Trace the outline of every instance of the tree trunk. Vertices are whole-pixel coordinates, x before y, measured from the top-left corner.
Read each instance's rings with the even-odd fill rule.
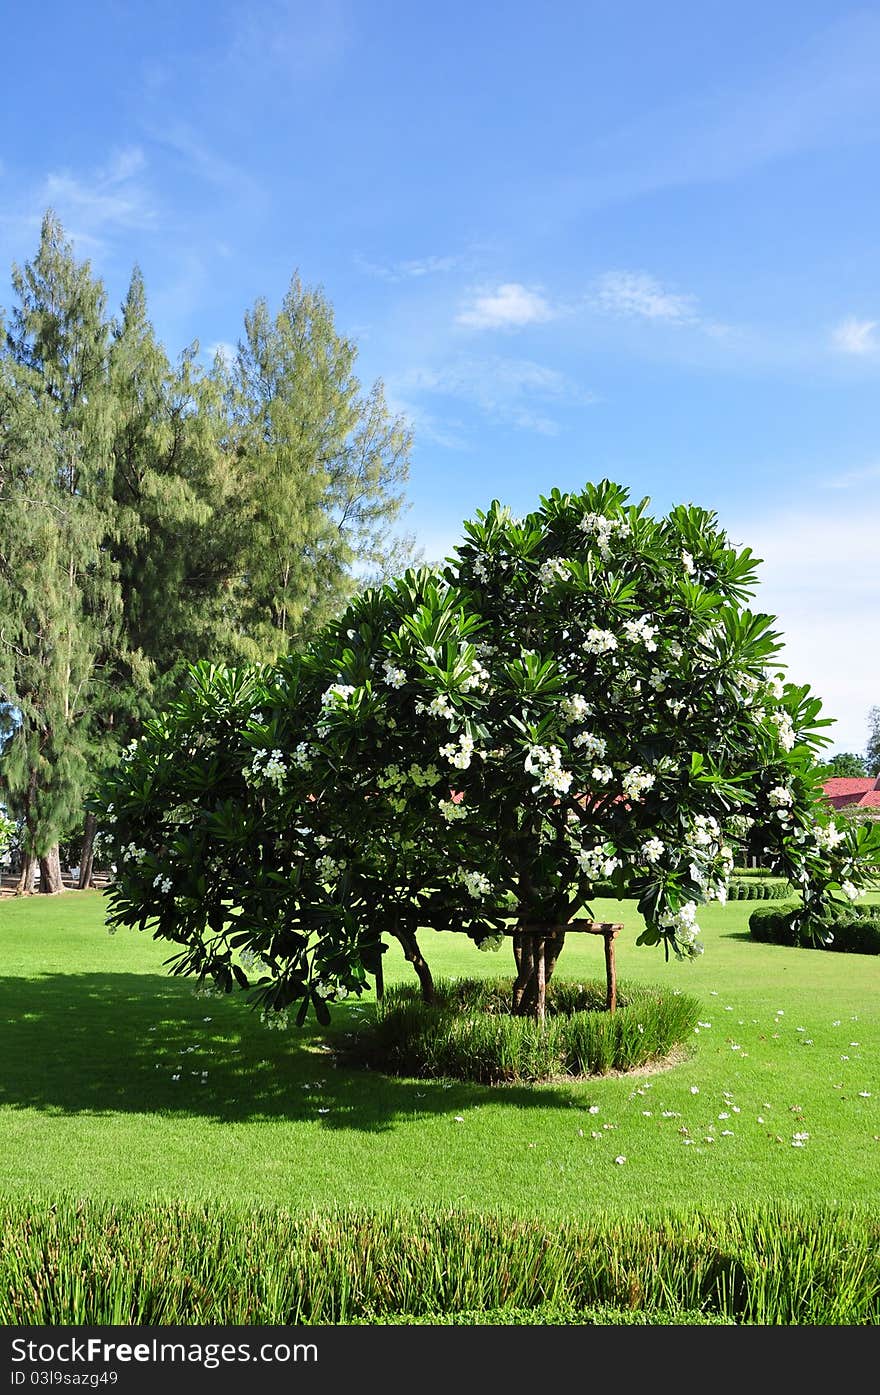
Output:
[[[39,858],[40,872],[40,893],[45,894],[58,894],[64,891],[64,887],[60,863],[59,846],[55,844],[45,856]]]
[[[33,854],[24,854],[19,878],[15,890],[15,895],[29,895],[33,893],[37,859]]]
[[[433,979],[429,965],[422,954],[416,938],[415,932],[396,926],[395,933],[402,947],[406,960],[412,964],[421,986],[422,1001],[429,1004],[435,1002],[435,992]]]
[[[512,1011],[515,1016],[531,1016],[543,1022],[546,1014],[546,991],[564,943],[565,933],[543,935],[537,930],[517,929],[513,937],[514,955],[518,972],[513,988]]]
[[[94,843],[97,826],[97,818],[93,812],[88,812],[85,817],[84,830],[78,889],[86,889],[91,885],[94,860]]]

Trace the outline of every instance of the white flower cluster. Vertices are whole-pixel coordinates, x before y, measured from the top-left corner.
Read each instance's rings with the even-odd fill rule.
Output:
[[[572,744],[576,748],[583,749],[587,756],[594,756],[600,759],[606,755],[607,743],[605,739],[588,732],[583,732],[574,737]]]
[[[451,799],[447,800],[438,800],[438,807],[441,814],[448,824],[465,817],[467,812],[462,801],[457,802]]]
[[[606,765],[597,765],[590,771],[592,780],[596,783],[603,784],[607,784],[611,782],[613,778],[613,772],[610,766]]]
[[[845,840],[845,833],[834,824],[830,823],[824,827],[818,826],[814,829],[813,835],[816,846],[827,853],[831,851]]]
[[[682,566],[685,572],[690,575],[694,573],[694,562],[690,553],[685,550],[682,550],[681,557]]]
[[[243,773],[246,783],[256,788],[268,783],[273,783],[280,792],[287,774],[287,768],[283,759],[283,752],[279,749],[272,750],[262,749],[256,752],[251,763],[250,767],[246,767]]]
[[[785,750],[791,750],[795,743],[795,735],[791,717],[788,713],[783,711],[769,713],[768,720],[777,727],[779,744]]]
[[[864,890],[857,887],[849,880],[843,880],[841,885],[843,893],[850,901],[854,901],[864,895]]]
[[[697,848],[708,848],[719,842],[721,834],[720,824],[712,815],[695,814],[689,841]]]
[[[562,717],[567,723],[575,723],[584,721],[592,712],[592,708],[583,695],[579,694],[574,694],[562,699],[559,704]]]
[[[584,641],[584,650],[589,653],[598,654],[609,652],[617,649],[617,641],[614,635],[609,631],[593,627],[588,631]]]
[[[484,690],[489,680],[490,676],[489,672],[480,662],[475,662],[470,674],[462,680],[461,685],[462,689],[466,691],[477,690]]]
[[[242,967],[248,972],[255,972],[259,969],[264,969],[270,966],[268,961],[249,946],[245,946],[239,953],[239,959]]]
[[[287,1009],[269,1011],[265,1010],[261,1011],[260,1018],[261,1023],[271,1030],[286,1030],[289,1026],[289,1015]]]
[[[328,687],[321,697],[321,704],[325,707],[340,707],[345,705],[352,694],[356,691],[354,686],[340,683],[335,683]]]
[[[478,554],[473,563],[473,571],[478,580],[485,582],[489,580],[489,572],[486,559],[482,554]]]
[[[524,762],[525,771],[536,775],[536,782],[532,788],[534,792],[544,787],[549,788],[557,795],[568,793],[573,777],[572,772],[563,770],[561,764],[561,752],[555,744],[548,747],[533,745],[529,749]]]
[[[781,809],[792,805],[793,801],[793,794],[789,789],[783,786],[777,786],[770,791],[768,795],[768,801],[772,809]]]
[[[345,866],[345,862],[334,858],[326,854],[320,857],[316,862],[316,869],[319,877],[324,883],[334,881]]]
[[[655,836],[648,840],[643,844],[641,849],[642,855],[649,864],[654,864],[658,862],[665,850],[665,845],[663,841]]]
[[[299,742],[293,753],[292,758],[295,765],[306,771],[311,770],[313,751],[307,742]]]
[[[123,858],[139,861],[146,857],[146,850],[137,846],[133,841],[119,849],[120,853]],[[95,843],[98,841],[96,836]]]
[[[621,865],[620,859],[614,855],[610,844],[604,844],[589,849],[583,848],[578,852],[577,857],[578,864],[585,875],[592,879],[611,876],[617,867]]]
[[[420,700],[416,700],[415,710],[418,715],[427,711],[432,716],[442,717],[447,720],[452,720],[456,715],[448,696],[443,693],[439,693],[427,705]]]
[[[677,912],[667,911],[659,918],[661,927],[674,929],[677,940],[684,945],[692,956],[703,952],[703,947],[695,944],[696,937],[700,934],[700,928],[696,921],[697,904],[689,900]]]
[[[544,587],[550,586],[557,580],[567,575],[567,567],[565,561],[560,558],[550,558],[543,563],[539,571],[539,579]]]
[[[594,534],[600,550],[604,556],[610,551],[611,541],[615,533],[622,537],[630,532],[628,520],[621,518],[612,518],[593,512],[585,514],[578,524],[579,529],[590,539]]]
[[[402,687],[406,681],[406,676],[405,671],[394,665],[391,661],[386,659],[383,664],[383,676],[386,683],[393,688],[398,689]]]
[[[655,782],[655,775],[643,771],[641,767],[637,766],[628,771],[624,776],[622,782],[623,793],[629,798],[636,799],[644,792],[652,788]]]
[[[661,671],[654,667],[650,673],[648,683],[658,693],[664,691],[667,685],[666,681],[668,676],[666,673]]]
[[[171,891],[173,883],[171,879],[160,873],[154,878],[153,887],[159,889],[162,894],[166,894]]]
[[[624,621],[623,630],[626,638],[634,643],[641,641],[648,652],[654,652],[657,648],[655,637],[657,629],[649,623],[645,617]]]
[[[471,872],[464,869],[459,869],[458,878],[465,886],[469,894],[475,899],[482,899],[489,895],[492,889],[491,882],[484,874],[477,872]]]
[[[482,753],[475,751],[475,745],[472,737],[463,732],[459,737],[458,745],[450,743],[440,748],[440,755],[447,759],[454,768],[461,769],[469,768],[473,755]]]

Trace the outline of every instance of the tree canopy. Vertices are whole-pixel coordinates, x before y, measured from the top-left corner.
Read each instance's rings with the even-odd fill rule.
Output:
[[[495,947],[513,921],[519,1011],[532,1011],[562,945],[559,936],[536,951],[533,930],[587,915],[599,890],[634,896],[646,924],[639,941],[685,957],[699,952],[698,905],[724,898],[736,847],[755,851],[800,889],[803,921],[818,931],[828,904],[857,897],[880,847],[880,830],[838,827],[823,801],[817,752],[826,742],[820,699],[785,678],[773,617],[746,608],[757,582],[758,558],[731,545],[713,513],[683,505],[658,520],[619,485],[606,480],[571,494],[556,490],[522,519],[496,502],[464,526],[464,539],[444,567],[417,569],[357,597],[301,654],[251,671],[198,667],[186,694],[149,727],[104,795],[100,813],[114,855],[113,922],[146,926],[181,946],[173,969],[225,987],[253,985],[263,1006],[326,1016],[328,1002],[378,975],[385,936],[397,935],[429,993],[431,980],[416,940],[420,926],[463,932],[483,947]]]

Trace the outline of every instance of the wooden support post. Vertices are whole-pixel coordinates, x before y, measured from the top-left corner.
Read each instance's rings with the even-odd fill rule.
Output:
[[[604,931],[605,957],[607,989],[606,1006],[609,1013],[613,1013],[616,1009],[617,986],[616,981],[616,970],[614,952],[614,940],[617,933],[617,928]]]

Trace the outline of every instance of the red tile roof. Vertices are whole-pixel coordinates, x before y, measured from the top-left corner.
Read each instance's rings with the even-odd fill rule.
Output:
[[[835,808],[853,805],[864,807],[880,807],[880,776],[872,777],[833,777],[823,782],[823,790],[830,804]]]

